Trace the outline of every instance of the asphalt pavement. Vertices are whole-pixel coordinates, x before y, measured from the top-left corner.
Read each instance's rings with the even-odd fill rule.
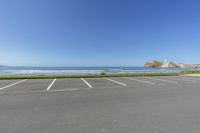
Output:
[[[0,132],[3,133],[200,133],[200,78],[196,77],[182,77],[178,76],[160,77],[156,76],[154,77],[115,77],[105,78],[61,79],[44,79],[0,80]]]

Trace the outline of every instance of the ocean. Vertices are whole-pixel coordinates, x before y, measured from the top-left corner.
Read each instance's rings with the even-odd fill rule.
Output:
[[[199,68],[153,68],[135,67],[0,67],[0,75],[66,75],[85,74],[98,74],[103,72],[104,73],[110,74],[121,73],[143,73],[160,72],[166,73],[169,72],[177,72],[185,70],[200,70]]]

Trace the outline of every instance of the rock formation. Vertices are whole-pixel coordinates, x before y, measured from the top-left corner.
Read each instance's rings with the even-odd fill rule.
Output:
[[[163,62],[155,60],[151,60],[149,61],[146,63],[145,63],[144,67],[151,68],[200,68],[200,64],[186,64],[173,62],[169,61],[171,62]]]
[[[161,67],[163,64],[163,62],[158,61],[154,60],[150,60],[152,61],[147,61],[149,62],[145,63],[144,67],[153,68]]]

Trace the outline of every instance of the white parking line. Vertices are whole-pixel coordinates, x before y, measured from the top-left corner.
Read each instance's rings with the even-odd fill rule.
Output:
[[[193,79],[190,79],[181,77],[178,77],[179,79],[192,82],[197,82]]]
[[[161,81],[172,83],[178,84],[178,82],[164,79],[156,78],[152,77],[154,78],[150,77],[141,77],[143,78],[156,80]]]
[[[130,80],[132,80],[145,83],[153,85],[156,83],[151,82],[138,79],[126,77],[122,77]]]
[[[46,90],[50,90],[50,89],[53,85],[55,83],[56,79],[55,78],[49,86],[48,86]]]
[[[193,83],[197,81],[186,79],[185,79],[178,77],[165,77],[168,79],[172,79],[184,81],[193,82]]]
[[[126,84],[119,82],[109,78],[103,78],[106,79],[115,83],[119,84],[123,86],[128,86]]]
[[[189,77],[188,79],[188,77],[180,76],[178,76],[185,79],[194,80],[200,80],[200,78],[193,78]]]
[[[18,84],[23,82],[27,80],[28,79],[24,79],[24,80],[19,81],[15,83],[11,84],[1,88],[0,89],[1,90],[5,89]]]
[[[85,79],[81,78],[81,79],[88,87],[93,88]]]

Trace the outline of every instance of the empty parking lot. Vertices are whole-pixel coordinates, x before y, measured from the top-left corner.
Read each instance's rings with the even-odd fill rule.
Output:
[[[18,80],[20,79],[14,80],[0,80],[0,92],[6,94],[4,93],[21,92],[47,92],[66,91],[73,91],[93,89],[115,88],[132,87],[133,89],[141,86],[178,86],[188,84],[196,84],[200,83],[200,78],[195,78],[179,76],[174,76],[162,77],[156,76],[154,77],[119,77],[99,78],[80,78],[52,79],[28,79]]]
[[[200,131],[199,124],[200,126],[200,103],[200,78],[196,77],[170,76],[165,77],[161,76],[156,76],[152,77],[120,77],[98,78],[85,78],[63,79],[34,79],[12,80],[0,80],[0,132],[5,133],[34,133],[38,132],[47,133],[63,132],[72,133],[155,133],[199,133]]]

